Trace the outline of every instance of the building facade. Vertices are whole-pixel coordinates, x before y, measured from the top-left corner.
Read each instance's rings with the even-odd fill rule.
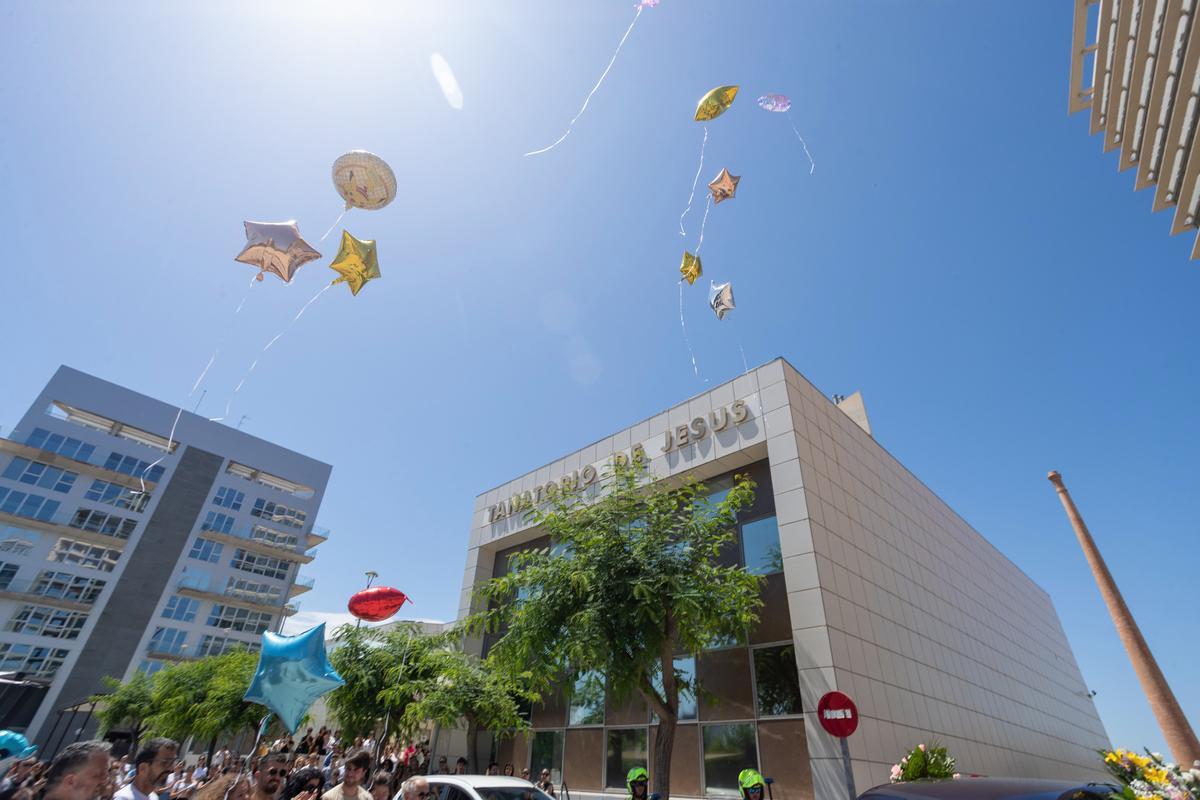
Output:
[[[282,617],[295,612],[291,600],[313,586],[299,571],[329,534],[313,525],[332,467],[200,416],[183,412],[170,435],[179,409],[70,368],[60,367],[0,448],[0,672],[17,673],[20,682],[0,695],[0,714],[8,728],[24,729],[46,754],[95,730],[87,697],[103,690],[102,677],[126,678],[138,670],[153,673],[167,664],[221,653],[238,645],[256,650],[262,631],[278,629]]]
[[[679,660],[675,667],[695,676],[706,694],[683,703],[672,762],[672,794],[689,797],[736,795],[736,774],[753,765],[775,780],[775,797],[842,800],[847,790],[839,741],[824,733],[815,716],[820,696],[835,688],[854,698],[861,717],[858,731],[847,741],[857,791],[887,781],[891,765],[918,742],[939,741],[948,747],[964,773],[1093,779],[1103,773],[1096,751],[1109,743],[1049,596],[873,440],[859,394],[832,403],[780,358],[701,395],[476,497],[459,616],[471,613],[475,587],[506,570],[511,553],[551,543],[522,514],[564,484],[595,485],[614,458],[644,457],[655,480],[692,473],[719,494],[737,473],[750,473],[758,485],[755,505],[739,515],[737,559],[765,579],[760,621],[746,638]],[[622,793],[627,768],[648,763],[656,728],[650,711],[638,702],[616,705],[605,696],[603,675],[580,675],[532,711],[533,734],[495,743],[497,761],[550,770],[576,794]]]

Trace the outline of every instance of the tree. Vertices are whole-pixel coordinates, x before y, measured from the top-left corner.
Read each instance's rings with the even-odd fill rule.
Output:
[[[428,653],[447,645],[445,637],[424,635],[416,623],[406,623],[386,630],[352,625],[342,625],[333,633],[337,645],[329,654],[330,661],[346,683],[327,695],[327,705],[344,739],[366,737],[376,731],[382,720],[391,727],[405,724],[405,710],[413,698],[414,682],[425,676],[428,669]]]
[[[109,692],[91,696],[88,701],[98,704],[95,715],[99,722],[99,733],[104,735],[115,729],[124,727],[128,729],[132,739],[132,746],[135,751],[145,727],[147,719],[154,714],[153,691],[153,678],[140,670],[124,683],[114,678],[105,676],[102,681]]]
[[[248,730],[254,732],[266,711],[262,706],[244,701],[243,697],[251,682],[258,659],[258,653],[239,648],[220,655],[170,666],[160,671],[154,678],[152,696],[154,711],[148,726],[154,733],[181,741],[191,736],[204,740]]]
[[[576,492],[559,493],[546,507],[531,510],[527,516],[550,536],[555,546],[514,555],[507,574],[482,585],[478,598],[489,607],[469,619],[468,629],[498,636],[487,659],[512,674],[529,671],[535,689],[550,689],[566,677],[595,671],[606,677],[608,690],[618,702],[639,694],[660,719],[653,754],[654,790],[669,799],[670,769],[681,690],[695,692],[698,688],[673,668],[676,654],[697,654],[716,640],[743,639],[758,617],[761,578],[738,566],[722,565],[722,554],[735,545],[737,512],[753,503],[753,482],[741,475],[721,502],[711,503],[704,485],[689,477],[675,484],[647,483],[639,465],[619,466],[603,480],[597,500]]]
[[[528,722],[521,715],[521,702],[538,698],[526,689],[528,672],[515,675],[500,670],[458,649],[448,647],[429,651],[426,655],[420,675],[407,682],[411,699],[405,710],[405,723],[412,729],[428,720],[449,727],[464,719],[467,723],[468,771],[477,772],[478,733],[482,730],[488,730],[499,736],[512,735],[528,728]],[[389,683],[398,687],[402,685],[400,668],[388,675]]]

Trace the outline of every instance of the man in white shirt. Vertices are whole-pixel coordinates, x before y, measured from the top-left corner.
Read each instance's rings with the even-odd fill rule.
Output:
[[[114,800],[160,800],[157,791],[164,786],[166,777],[171,771],[176,761],[178,746],[175,741],[165,738],[155,738],[144,744],[137,754],[134,761],[135,773],[132,781],[114,794]]]
[[[207,765],[207,760],[205,755],[201,755],[199,758],[198,763],[193,773],[193,779],[198,784],[203,782],[208,779],[209,771]]]
[[[346,753],[344,765],[344,775],[342,781],[324,794],[321,800],[372,800],[371,793],[362,786],[366,781],[371,763],[371,755],[367,750],[360,748],[355,748]]]

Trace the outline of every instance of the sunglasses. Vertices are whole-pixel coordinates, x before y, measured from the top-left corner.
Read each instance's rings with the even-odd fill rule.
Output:
[[[266,770],[266,774],[273,777],[283,776],[287,774],[287,770],[284,768],[274,768]]]
[[[761,786],[754,786],[756,787],[751,787],[747,789],[747,793],[761,793],[763,790]]]

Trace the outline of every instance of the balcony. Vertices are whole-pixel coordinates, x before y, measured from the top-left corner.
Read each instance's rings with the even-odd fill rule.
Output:
[[[104,587],[89,586],[79,587],[61,587],[38,580],[20,579],[0,583],[0,599],[8,599],[74,611],[90,611]]]
[[[61,509],[53,515],[45,519],[38,519],[0,512],[0,537],[19,536],[19,531],[51,534],[114,549],[123,550],[129,538],[112,534],[75,527],[70,524],[75,517],[75,511],[68,509]],[[123,511],[114,509],[112,513],[116,516],[121,516]],[[99,513],[108,514],[107,510]]]
[[[261,523],[250,523],[233,528],[229,532],[201,525],[201,532],[206,538],[232,545],[263,555],[306,564],[311,562],[315,556],[314,548],[306,548],[299,543],[300,533],[288,534]],[[297,541],[288,541],[294,536]]]
[[[289,599],[309,591],[315,586],[315,580],[310,577],[302,577],[298,576],[289,588]]]
[[[307,543],[310,547],[314,547],[326,541],[330,538],[331,532],[328,528],[314,525],[307,534]]]
[[[207,580],[185,575],[175,584],[179,594],[196,599],[215,601],[226,605],[258,611],[266,611],[270,613],[282,613],[288,616],[296,613],[296,607],[289,604],[283,604],[282,596],[263,592],[257,592],[229,587],[225,588],[214,586]]]
[[[6,438],[0,438],[0,453],[7,453],[11,455],[36,461],[84,475],[98,478],[139,491],[143,490],[143,481],[136,477],[112,470],[105,467],[105,459],[94,453],[85,460],[70,458],[48,451],[43,450]],[[144,481],[144,491],[151,492],[157,484],[150,481]]]

